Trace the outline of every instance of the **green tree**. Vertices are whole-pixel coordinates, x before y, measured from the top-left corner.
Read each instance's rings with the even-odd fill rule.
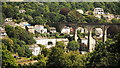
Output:
[[[88,23],[99,23],[100,21],[98,18],[90,15],[89,15],[85,17],[85,21]]]
[[[7,45],[7,49],[12,52],[13,52],[13,43],[14,43],[12,39],[8,38],[4,38],[3,40],[2,38],[2,44],[3,42],[6,47]]]
[[[70,41],[68,44],[67,48],[70,50],[74,51],[79,49],[80,47],[79,43],[75,41]]]
[[[56,47],[64,49],[65,47],[64,42],[60,41],[56,43]]]
[[[83,15],[78,12],[74,10],[73,10],[69,12],[67,16],[67,21],[70,22],[76,22],[80,23],[83,22],[84,18],[85,17],[81,16]]]
[[[7,48],[3,43],[2,46],[2,67],[9,68],[7,67],[12,68],[16,66],[18,65],[16,64],[15,61],[14,57],[13,57],[11,52],[7,50]]]
[[[30,33],[24,29],[18,26],[14,28],[14,27],[7,25],[5,28],[7,35],[11,38],[13,38],[25,41],[27,45],[28,44],[34,44],[35,42],[35,40],[33,38],[33,34]]]
[[[120,23],[120,20],[115,18],[114,17],[111,21],[113,22],[111,23]]]
[[[34,19],[34,24],[38,24],[42,25],[46,23],[44,21],[40,16],[36,16]]]
[[[48,63],[47,65],[50,66],[55,67],[59,67],[63,66],[62,60],[63,61],[64,60],[63,57],[64,52],[61,48],[53,47],[51,48],[51,52],[48,58],[49,58]]]

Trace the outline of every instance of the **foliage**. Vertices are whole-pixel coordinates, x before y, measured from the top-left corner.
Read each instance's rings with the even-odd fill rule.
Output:
[[[51,50],[47,48],[43,48],[41,52],[43,54],[44,54],[45,57],[48,57],[50,55],[51,51]]]
[[[51,49],[50,57],[49,55],[48,59],[49,57],[48,64],[46,65],[54,67],[58,67],[63,66],[62,63],[63,65],[62,61],[64,60],[63,57],[63,53],[64,53],[62,49],[61,48],[53,47]]]
[[[90,2],[92,3],[86,2],[82,3],[76,2],[55,2],[47,3],[49,2],[41,3],[29,3],[31,2],[27,3],[28,2],[22,3],[8,3],[4,2],[3,4],[2,2],[2,6],[3,10],[2,13],[5,19],[6,18],[13,17],[11,18],[16,19],[15,22],[26,21],[27,21],[31,24],[33,25],[38,24],[45,24],[51,22],[67,22],[65,21],[70,22],[72,21],[77,22],[81,22],[81,20],[84,24],[85,21],[84,20],[85,18],[76,11],[74,10],[78,9],[82,9],[84,12],[89,11],[90,11],[89,13],[92,15],[93,13],[91,12],[92,10],[93,12],[94,8],[98,7],[103,8],[105,12],[108,12],[112,14],[120,14],[120,12],[117,11],[120,10],[119,6],[120,2],[112,2],[114,3],[110,2],[111,3],[107,2]],[[86,17],[88,18],[87,22],[89,23],[91,23],[89,22],[94,23],[96,21],[92,21],[92,22],[90,20],[95,18]],[[25,13],[19,13],[19,9],[20,10],[22,9],[26,11]]]
[[[13,52],[13,43],[14,43],[12,39],[8,38],[4,38],[3,40],[2,38],[2,43],[4,43],[4,45],[8,48],[6,49],[12,52]]]
[[[35,41],[33,38],[33,35],[24,29],[20,27],[18,27],[18,26],[14,28],[14,27],[7,25],[5,28],[7,35],[11,38],[13,38],[25,41],[27,45],[28,44],[32,44],[36,42]]]
[[[2,67],[8,68],[6,67],[12,68],[16,66],[18,65],[16,64],[15,61],[14,57],[13,57],[11,52],[7,50],[7,48],[3,43],[2,46]]]
[[[56,47],[63,49],[65,48],[64,42],[60,41],[56,43]]]
[[[80,47],[79,43],[75,41],[70,41],[68,44],[67,48],[70,50],[74,51],[79,49]]]
[[[120,20],[115,18],[114,17],[111,21],[113,22],[111,23],[120,23]]]
[[[115,41],[109,40],[105,43],[101,42],[95,47],[95,51],[93,51],[93,52],[89,54],[87,59],[88,63],[86,63],[86,66],[95,66],[93,67],[102,66],[119,66],[120,57],[119,59],[120,55],[120,53],[116,50],[120,50],[119,49],[115,47],[119,46],[115,44],[117,43],[113,42]]]

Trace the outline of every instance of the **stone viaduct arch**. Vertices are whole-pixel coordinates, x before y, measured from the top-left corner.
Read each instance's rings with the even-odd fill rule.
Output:
[[[61,22],[57,23],[59,26],[62,26],[62,28],[66,25],[68,25],[72,27],[74,32],[74,36],[73,34],[74,38],[74,40],[77,41],[77,30],[76,29],[80,26],[86,26],[86,27],[88,31],[88,51],[90,52],[94,49],[91,47],[93,47],[91,42],[92,36],[92,31],[94,27],[94,26],[99,25],[102,29],[103,33],[102,42],[103,40],[104,44],[107,39],[107,28],[108,30],[109,26],[114,25],[120,25],[120,23],[76,23],[70,22],[68,23]]]

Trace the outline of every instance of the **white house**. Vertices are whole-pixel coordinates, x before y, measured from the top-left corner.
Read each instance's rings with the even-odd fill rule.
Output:
[[[8,22],[12,22],[14,20],[11,18],[7,18],[3,21]]]
[[[104,14],[104,10],[101,8],[95,8],[93,13],[96,14]]]
[[[18,11],[20,12],[18,13],[25,13],[26,11],[22,9]]]
[[[77,30],[80,30],[81,33],[86,33],[84,28],[82,27],[78,27]]]
[[[54,27],[50,27],[50,32],[52,33],[56,33],[56,28]]]
[[[42,39],[39,38],[34,39],[36,40],[36,44],[46,45],[45,46],[46,48],[50,48],[55,46],[57,41],[61,41],[64,42],[65,45],[67,45],[69,41],[68,39],[50,39],[46,38],[44,39],[40,38]]]
[[[78,9],[75,11],[77,11],[82,14],[84,13],[82,9]]]
[[[115,15],[115,18],[120,19],[120,15]]]
[[[47,33],[47,29],[43,27],[45,26],[41,25],[35,25],[35,31],[41,33]]]
[[[111,19],[115,18],[114,14],[111,14],[107,13],[109,14],[105,14],[102,16],[108,19],[109,20],[113,20]]]
[[[92,38],[91,38],[90,42],[91,41],[90,47],[89,45],[90,53],[93,49],[94,50],[96,42],[96,40]],[[82,43],[88,46],[88,38],[81,38],[81,43]]]
[[[70,34],[70,29],[72,28],[65,26],[61,31],[61,33]]]
[[[48,48],[52,47],[56,45],[56,39],[34,39],[36,40],[36,44],[46,45],[44,46],[47,48]]]
[[[0,27],[0,38],[5,38],[3,37],[7,36],[6,32],[4,28]]]
[[[88,45],[88,39],[84,38],[81,38],[81,43],[82,43],[86,45]]]
[[[29,32],[34,34],[35,32],[34,26],[27,26],[26,28]]]
[[[103,32],[101,28],[95,28],[95,34],[99,36],[97,37],[102,37],[103,36]]]
[[[36,44],[29,46],[29,49],[32,50],[32,54],[36,56],[39,54],[41,54],[41,48],[37,45]]]
[[[27,22],[20,22],[19,25],[22,26],[29,26],[31,25]]]

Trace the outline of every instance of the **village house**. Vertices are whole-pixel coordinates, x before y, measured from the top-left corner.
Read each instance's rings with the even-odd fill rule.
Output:
[[[102,37],[103,36],[103,32],[101,28],[95,28],[95,33],[97,36],[98,37]]]
[[[94,50],[96,44],[96,40],[92,38],[91,39],[91,44],[90,49]],[[88,46],[88,38],[81,38],[80,41],[81,39],[81,43],[82,43],[87,46]]]
[[[115,18],[114,14],[111,14],[107,13],[109,14],[104,14],[103,17],[107,19],[109,21],[113,19],[114,18]]]
[[[19,25],[22,26],[29,26],[31,25],[27,22],[20,22]]]
[[[12,22],[4,22],[3,24],[4,28],[7,24],[8,25],[15,27],[18,26],[17,23],[10,21]]]
[[[11,18],[7,18],[3,21],[8,22],[12,22],[14,20]]]
[[[29,46],[30,51],[31,50],[33,55],[38,56],[36,55],[41,54],[41,48],[36,44]]]
[[[56,28],[54,27],[50,27],[50,32],[52,33],[56,33]]]
[[[27,22],[20,22],[19,25],[20,27],[25,29],[26,26],[30,26],[31,25]]]
[[[120,19],[120,15],[115,15],[115,18]]]
[[[29,32],[34,34],[35,32],[34,26],[26,26],[26,30],[29,31]]]
[[[64,42],[65,45],[67,45],[69,41],[68,39],[54,39],[42,38],[36,38],[35,41],[36,39],[36,44],[46,45],[45,46],[46,48],[50,48],[55,46],[56,44],[56,42],[60,41]]]
[[[82,27],[78,27],[77,30],[80,30],[81,33],[87,33],[87,30],[86,29]]]
[[[82,9],[78,9],[75,11],[77,11],[82,14],[84,13]]]
[[[0,27],[0,39],[5,38],[3,37],[7,36],[6,32],[4,28]]]
[[[22,9],[18,11],[20,12],[18,13],[25,13],[26,11]]]
[[[86,10],[85,15],[93,15],[93,11],[87,11]]]
[[[104,14],[104,10],[101,8],[95,8],[93,14],[98,15],[96,14],[101,14],[99,15]]]
[[[41,25],[35,25],[35,31],[41,33],[47,33],[47,29],[43,27],[45,26]]]
[[[70,30],[71,28],[67,26],[65,26],[61,31],[61,33],[70,34],[71,31]]]

